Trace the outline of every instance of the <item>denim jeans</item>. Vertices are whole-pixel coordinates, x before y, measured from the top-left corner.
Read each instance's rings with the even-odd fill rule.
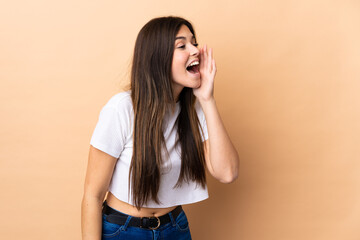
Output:
[[[102,239],[105,240],[123,240],[121,239],[130,240],[191,240],[191,236],[188,221],[186,215],[183,210],[177,217],[178,218],[174,219],[171,213],[169,213],[171,222],[161,226],[157,230],[144,229],[144,228],[128,226],[128,224],[132,216],[129,215],[125,224],[121,225],[116,224],[106,221],[106,216],[104,213],[102,216]]]

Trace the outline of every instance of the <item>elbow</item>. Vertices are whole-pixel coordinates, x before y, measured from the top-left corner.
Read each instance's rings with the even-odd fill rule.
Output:
[[[218,170],[214,171],[215,169],[211,168],[209,168],[211,175],[220,182],[223,183],[228,184],[233,182],[238,178],[239,172],[239,157],[237,156],[233,158],[228,165],[223,166],[219,168],[215,168]]]
[[[239,163],[238,165],[239,161],[237,158],[236,164],[229,169],[226,174],[225,174],[218,180],[222,183],[228,184],[233,182],[238,178],[239,168],[238,170]]]
[[[222,183],[228,184],[234,182],[238,177],[238,173],[236,172],[237,173],[228,174],[222,178],[218,180]]]
[[[220,178],[217,179],[222,183],[228,184],[234,182],[238,177],[238,167],[234,167],[236,168],[230,170],[227,174],[225,174]]]
[[[96,201],[101,203],[104,201],[107,191],[108,190],[104,188],[98,189],[100,188],[95,188],[89,184],[85,184],[83,196],[83,201]]]

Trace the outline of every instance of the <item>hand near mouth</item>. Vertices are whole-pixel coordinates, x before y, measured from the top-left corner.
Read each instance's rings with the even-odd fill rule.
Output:
[[[216,73],[216,67],[215,60],[213,57],[213,52],[211,48],[209,49],[208,50],[206,44],[204,47],[200,49],[200,79],[201,83],[199,88],[193,89],[193,92],[195,96],[200,100],[198,101],[205,101],[209,100],[213,98],[214,80]]]

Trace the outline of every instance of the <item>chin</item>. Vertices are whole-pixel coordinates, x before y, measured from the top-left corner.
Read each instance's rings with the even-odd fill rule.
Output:
[[[195,82],[192,84],[187,84],[183,86],[185,87],[195,89],[199,88],[201,86],[200,81],[198,82],[195,83]]]
[[[199,83],[193,87],[192,88],[196,89],[200,87],[201,85],[201,83],[199,79]]]
[[[180,79],[177,80],[173,80],[173,82],[183,87],[191,88],[195,89],[200,87],[201,86],[201,82],[200,77],[189,76],[185,76]]]
[[[200,87],[201,86],[201,82],[200,77],[196,78],[192,78],[187,81],[190,83],[188,87],[191,88],[195,88],[195,89]]]

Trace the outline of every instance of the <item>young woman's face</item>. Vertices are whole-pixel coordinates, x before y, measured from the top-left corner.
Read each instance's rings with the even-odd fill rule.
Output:
[[[189,29],[186,25],[182,25],[182,26],[176,36],[174,53],[172,63],[172,86],[175,98],[177,99],[183,87],[196,88],[200,87],[201,80],[200,82],[199,59],[199,50],[197,47],[196,41],[193,35]]]

